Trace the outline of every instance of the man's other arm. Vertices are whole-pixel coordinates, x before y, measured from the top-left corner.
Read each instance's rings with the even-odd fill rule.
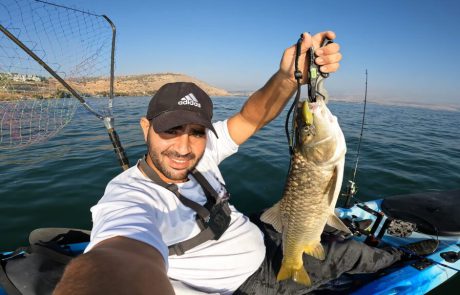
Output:
[[[168,278],[164,260],[160,252],[151,246],[139,241],[123,237],[115,237],[106,240],[96,245],[93,249],[71,261],[67,267],[61,280],[57,286],[53,294],[57,295],[92,294],[175,294]]]

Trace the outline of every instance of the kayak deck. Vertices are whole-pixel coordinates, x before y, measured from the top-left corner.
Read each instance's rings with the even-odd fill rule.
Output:
[[[415,194],[404,196],[395,196],[390,198],[371,201],[355,205],[350,208],[336,208],[336,215],[343,219],[351,219],[358,220],[369,219],[373,220],[371,227],[375,227],[375,235],[381,235],[381,245],[396,247],[426,239],[438,239],[440,243],[436,252],[426,257],[403,263],[399,263],[393,267],[384,270],[356,290],[351,294],[424,294],[438,286],[460,271],[460,259],[450,262],[445,260],[442,256],[449,252],[460,253],[460,228],[458,214],[453,213],[448,210],[459,211],[460,205],[453,206],[454,202],[458,203],[460,190],[447,192],[445,194],[439,193]],[[416,223],[417,229],[408,236],[404,237],[398,237],[386,233],[385,222],[389,218],[395,219],[399,218]],[[366,240],[367,236],[362,235],[353,237],[362,241]],[[409,213],[404,215],[403,207]],[[378,212],[381,217],[377,217],[374,212]],[[432,235],[436,231],[440,235]],[[442,215],[445,220],[440,221]],[[433,196],[438,200],[435,203]]]

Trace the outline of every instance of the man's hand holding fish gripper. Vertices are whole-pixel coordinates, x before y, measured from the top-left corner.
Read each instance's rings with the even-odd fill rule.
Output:
[[[340,51],[339,53],[340,47],[337,43],[330,43],[323,47],[320,46],[326,38],[333,40],[336,36],[334,32],[330,31],[318,33],[312,37],[307,33],[302,33],[302,38],[300,56],[298,63],[298,67],[302,74],[302,78],[301,83],[305,85],[308,81],[308,66],[309,68],[307,53],[312,46],[315,50],[315,63],[319,66],[320,71],[324,73],[329,73],[336,72],[339,67],[339,63],[342,58]],[[279,73],[291,80],[294,86],[297,82],[294,76],[296,52],[296,45],[293,45],[285,50],[281,61]]]
[[[228,124],[229,132],[234,142],[240,145],[243,143],[261,128],[278,116],[294,93],[297,87],[297,82],[294,76],[296,55],[296,44],[285,50],[281,60],[279,70],[271,77],[267,83],[250,97],[239,112],[229,119]],[[335,33],[331,31],[327,31],[316,34],[312,37],[307,33],[302,33],[303,39],[301,46],[301,54],[299,60],[298,67],[302,74],[301,84],[305,84],[309,81],[308,72],[309,64],[308,49],[314,46],[316,57],[315,62],[320,66],[320,70],[325,73],[331,73],[337,71],[342,56],[339,51],[340,47],[337,43],[330,43],[323,47],[320,46],[325,38],[332,40],[335,38]]]

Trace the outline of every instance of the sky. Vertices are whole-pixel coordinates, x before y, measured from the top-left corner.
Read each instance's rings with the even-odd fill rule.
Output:
[[[365,70],[369,71],[368,94],[369,100],[413,102],[432,104],[460,104],[459,85],[460,20],[460,2],[455,0],[332,0],[328,1],[288,0],[233,0],[229,1],[213,0],[170,0],[166,1],[146,0],[57,0],[53,2],[109,16],[115,24],[117,29],[116,75],[123,75],[168,72],[184,73],[218,87],[233,91],[256,90],[262,86],[278,68],[283,50],[295,43],[302,32],[315,33],[332,29],[337,35],[336,42],[340,44],[343,57],[339,71],[331,76],[326,84],[332,97],[363,97],[364,92]]]

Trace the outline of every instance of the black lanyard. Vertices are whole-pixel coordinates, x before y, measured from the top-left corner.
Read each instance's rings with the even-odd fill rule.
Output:
[[[195,178],[202,188],[206,196],[207,200],[206,204],[203,206],[181,195],[176,184],[169,184],[163,181],[155,171],[146,163],[145,158],[142,158],[139,162],[139,167],[154,183],[163,187],[174,193],[179,200],[186,206],[197,212],[197,221],[202,231],[194,237],[185,241],[172,245],[168,246],[169,250],[169,255],[182,255],[188,250],[211,239],[218,239],[228,227],[230,220],[231,211],[226,200],[223,200],[199,171],[195,169],[190,174]]]

